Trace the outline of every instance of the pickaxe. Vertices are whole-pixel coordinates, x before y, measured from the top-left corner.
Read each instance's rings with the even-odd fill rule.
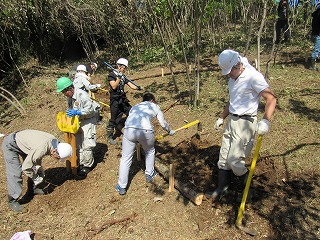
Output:
[[[124,75],[123,76],[127,81],[131,83],[139,89],[137,90],[141,90],[143,88],[138,85],[133,81],[129,79]],[[118,74],[119,72],[119,71],[113,67],[113,66],[106,62],[103,63],[106,65],[108,65],[106,66],[112,69],[112,70],[117,72]]]
[[[91,97],[91,99],[99,103],[100,104],[101,104],[109,108],[110,108],[110,105],[107,104],[103,102],[99,101],[94,98]]]
[[[192,126],[197,124],[197,130],[200,131],[202,130],[202,125],[199,120],[196,120],[183,126],[179,128],[174,130],[175,132],[179,131],[183,129],[186,129]],[[159,140],[164,138],[165,137],[169,135],[169,133],[165,133],[167,134],[163,134],[155,138],[157,139],[154,140]]]

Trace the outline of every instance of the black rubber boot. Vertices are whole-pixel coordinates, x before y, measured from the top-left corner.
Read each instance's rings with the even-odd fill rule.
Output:
[[[10,196],[8,196],[8,207],[12,210],[16,212],[21,212],[23,210],[23,206],[19,203],[17,199],[15,199]]]
[[[317,71],[318,69],[316,66],[316,59],[311,58],[310,61],[310,65],[309,69],[312,70],[313,70]]]
[[[113,138],[114,129],[113,128],[109,128],[109,126],[106,130],[106,136],[108,140],[108,142],[112,145],[116,145],[117,143]]]
[[[241,194],[238,194],[237,201],[238,202],[240,203],[242,200],[244,190],[246,185],[247,179],[249,175],[249,171],[248,171],[244,174],[245,175],[239,176],[241,188],[239,192],[241,192]],[[253,183],[251,179],[251,183],[249,188],[248,193],[246,200],[246,202],[251,202],[252,200],[253,195],[254,191],[251,187],[253,186]]]
[[[218,176],[218,186],[215,190],[214,192],[209,192],[205,194],[206,198],[210,200],[211,199],[213,203],[217,197],[228,189],[229,185],[229,181],[231,170],[225,170],[219,169]]]

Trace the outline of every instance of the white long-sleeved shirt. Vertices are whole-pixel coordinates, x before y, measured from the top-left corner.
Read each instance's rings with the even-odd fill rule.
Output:
[[[90,79],[91,78],[84,73],[80,72],[78,72],[77,74],[76,72],[73,83],[74,87],[80,89],[88,91],[90,90],[91,91],[97,90],[98,86],[94,84],[91,84]]]
[[[125,127],[123,128],[134,128],[148,130],[154,130],[152,122],[155,117],[156,117],[158,121],[162,128],[168,132],[172,129],[170,127],[169,125],[165,119],[163,114],[159,106],[156,104],[152,102],[148,101],[144,101],[132,107],[125,123]]]
[[[41,161],[44,156],[50,155],[51,151],[57,148],[58,140],[52,135],[48,133],[41,131],[35,130],[31,130],[23,130],[16,133],[16,143],[22,152],[26,154],[26,156],[22,164],[22,170],[28,177],[33,178],[34,172],[32,169],[35,165],[41,165]]]

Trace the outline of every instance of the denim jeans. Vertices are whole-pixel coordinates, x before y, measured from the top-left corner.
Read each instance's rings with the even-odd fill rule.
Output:
[[[320,49],[320,35],[316,35],[318,36],[314,36],[315,41],[314,42],[314,49],[311,55],[312,59],[317,59],[319,57]]]

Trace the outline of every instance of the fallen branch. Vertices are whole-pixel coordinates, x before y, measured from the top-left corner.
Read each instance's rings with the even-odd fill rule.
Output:
[[[93,231],[94,233],[94,235],[96,235],[98,234],[107,228],[111,226],[119,223],[123,223],[123,221],[126,225],[128,221],[132,221],[137,215],[137,213],[133,213],[133,214],[127,217],[117,220],[118,219],[113,219],[106,222],[99,228],[95,229],[86,229],[89,231]]]
[[[11,96],[13,100],[12,100],[8,97],[4,95],[6,94],[0,93],[0,97],[3,97],[4,98],[12,105],[22,114],[20,115],[24,115],[26,114],[26,110],[24,108],[21,104],[13,94],[7,90],[1,87],[0,86],[0,90],[6,93]],[[16,101],[17,103],[17,104],[15,103]]]

